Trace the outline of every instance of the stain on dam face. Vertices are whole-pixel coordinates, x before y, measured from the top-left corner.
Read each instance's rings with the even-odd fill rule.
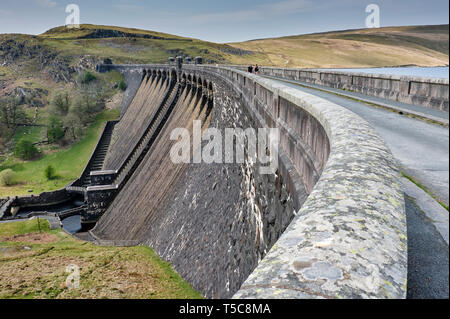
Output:
[[[209,298],[229,298],[235,293],[286,228],[294,216],[293,202],[279,173],[264,175],[259,174],[259,164],[246,161],[242,164],[173,164],[170,158],[170,150],[176,141],[170,140],[170,134],[174,128],[185,128],[192,133],[193,120],[201,120],[203,130],[209,127],[223,128],[259,128],[243,104],[240,96],[222,80],[215,79],[208,97],[214,99],[213,105],[205,93],[207,86],[197,84],[202,80],[189,80],[186,85],[177,84],[178,99],[164,126],[155,138],[144,158],[92,231],[98,238],[120,240],[137,240],[154,248],[161,257],[171,263],[178,273],[196,289]],[[136,139],[145,129],[168,88],[168,82],[144,79],[133,100],[121,120],[116,126],[104,165],[104,169],[115,169],[132,150]]]

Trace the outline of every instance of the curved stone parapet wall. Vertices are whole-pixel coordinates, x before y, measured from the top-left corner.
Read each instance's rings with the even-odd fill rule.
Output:
[[[257,84],[291,103],[291,107],[299,108],[313,116],[324,127],[330,143],[330,154],[325,167],[317,183],[301,209],[281,237],[236,294],[235,298],[406,298],[407,262],[407,246],[405,213],[403,193],[399,181],[399,175],[395,161],[382,140],[366,122],[351,112],[325,100],[241,71],[229,69],[217,70],[232,79],[237,75],[246,78],[248,82]],[[258,99],[254,96],[246,99],[253,102]],[[284,119],[280,116],[278,124]]]
[[[260,67],[260,74],[309,83],[347,90],[372,96],[440,110],[449,112],[449,80],[420,77],[377,74],[372,74],[357,72],[350,72],[308,69],[283,68],[270,67]],[[246,68],[242,66],[231,66],[245,72]]]

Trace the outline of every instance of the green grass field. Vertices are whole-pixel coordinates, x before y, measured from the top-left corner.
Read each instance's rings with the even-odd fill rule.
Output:
[[[46,220],[40,219],[40,226],[41,232],[39,234],[37,219],[24,222],[0,224],[0,299],[72,299],[76,298],[97,299],[113,298],[128,299],[199,299],[204,297],[196,291],[175,272],[168,263],[160,259],[152,249],[143,246],[131,247],[102,247],[75,239],[61,230],[49,230],[49,224]],[[65,268],[70,265],[77,265],[80,270],[79,288],[70,289],[66,284],[66,280],[69,275]]]
[[[60,149],[56,147],[37,160],[31,161],[23,161],[11,156],[5,162],[0,165],[0,170],[11,168],[16,174],[16,185],[9,187],[0,187],[0,197],[23,195],[29,194],[28,190],[33,190],[33,194],[60,189],[79,177],[88,161],[100,136],[106,121],[117,119],[120,113],[119,109],[114,109],[101,112],[87,130],[84,138],[67,149]],[[44,177],[44,170],[48,165],[52,165],[55,169],[57,178],[49,181]],[[38,130],[35,128],[31,128],[31,131]]]

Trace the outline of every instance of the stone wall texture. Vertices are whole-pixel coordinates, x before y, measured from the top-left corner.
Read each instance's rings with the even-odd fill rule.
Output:
[[[401,76],[377,74],[354,73],[335,71],[327,71],[307,69],[295,69],[267,67],[260,68],[260,75],[273,76],[293,80],[347,90],[372,96],[440,110],[449,112],[449,79],[436,79],[407,76]]]

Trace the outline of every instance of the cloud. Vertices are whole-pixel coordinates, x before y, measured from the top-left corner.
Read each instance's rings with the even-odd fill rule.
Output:
[[[55,2],[57,1],[51,0],[35,0],[36,3],[41,6],[46,7],[55,7],[57,3]]]
[[[251,8],[247,9],[217,13],[208,13],[189,16],[189,21],[195,23],[227,22],[235,22],[252,21],[268,19],[268,18],[303,12],[307,9],[311,7],[312,4],[310,0],[285,0],[271,3],[255,5]]]

